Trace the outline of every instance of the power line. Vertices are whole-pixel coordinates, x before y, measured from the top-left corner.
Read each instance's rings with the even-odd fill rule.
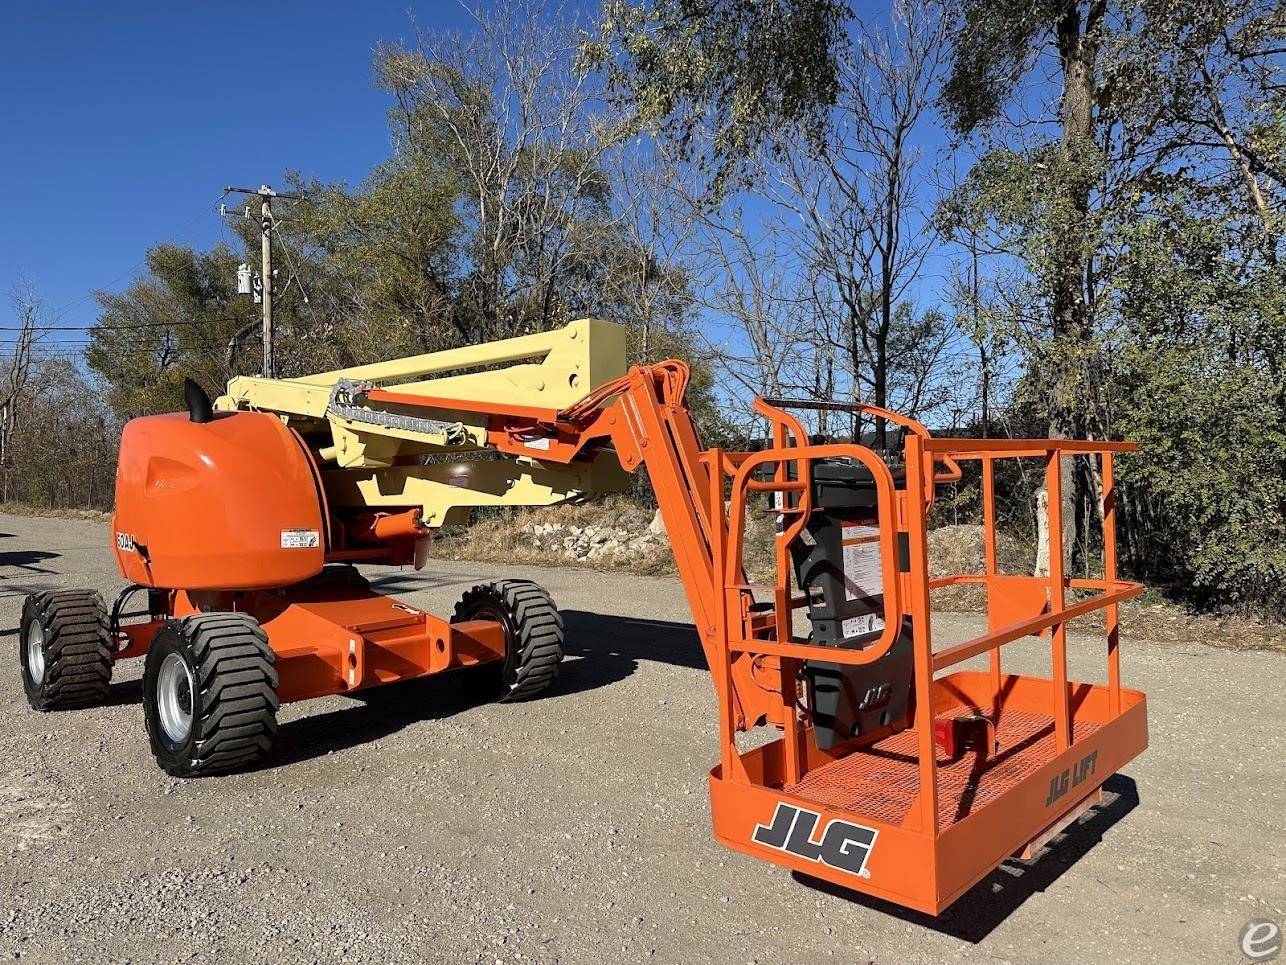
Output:
[[[146,256],[103,285],[90,290],[84,295],[62,306],[48,311],[57,319],[57,323],[31,326],[0,325],[0,332],[35,332],[39,333],[167,330],[182,327],[204,326],[220,322],[246,322],[242,316],[225,316],[201,319],[178,319],[171,321],[104,325],[97,320],[81,324],[66,324],[71,319],[84,316],[82,311],[72,312],[95,298],[96,292],[113,286],[136,273],[146,265]],[[240,193],[258,196],[264,203],[265,211],[272,225],[263,232],[266,246],[268,233],[276,229],[276,220],[272,216],[266,202],[270,198],[304,201],[308,200],[305,196],[286,192],[277,192],[265,186],[257,190],[233,187],[224,188],[220,201],[230,193]],[[317,320],[289,253],[285,252],[293,281],[299,285],[305,303],[313,320]],[[206,213],[200,212],[170,235],[177,241],[182,242],[190,230]],[[57,345],[92,344],[92,339],[75,339],[59,338]],[[265,306],[265,312],[270,313],[272,308]],[[221,230],[224,223],[220,216]]]
[[[169,321],[145,322],[111,325],[103,325],[96,323],[84,325],[39,325],[23,327],[19,326],[0,326],[0,331],[36,331],[40,332],[63,331],[103,331],[136,330],[154,328],[168,328],[182,326],[199,326],[222,321],[250,321],[240,316],[220,316],[220,317],[197,319],[180,319]]]
[[[105,285],[92,289],[79,298],[59,308],[50,310],[55,314],[61,316],[69,312],[72,308],[80,305],[92,299],[95,291],[114,286],[122,280],[134,274],[146,264],[146,256],[126,271],[113,279]],[[207,212],[201,212],[172,234],[177,238],[187,233]]]
[[[319,322],[312,308],[311,302],[305,289],[290,253],[289,246],[278,228],[278,238],[290,272],[285,288],[288,292],[291,279],[293,280],[301,293],[302,299],[314,323]]]

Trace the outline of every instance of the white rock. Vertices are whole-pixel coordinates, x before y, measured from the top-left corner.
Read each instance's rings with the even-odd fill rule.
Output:
[[[652,534],[658,536],[663,536],[666,532],[660,509],[658,507],[648,527],[648,531]]]

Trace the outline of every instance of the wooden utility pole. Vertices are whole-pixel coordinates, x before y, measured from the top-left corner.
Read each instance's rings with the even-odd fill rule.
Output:
[[[270,378],[275,377],[275,368],[272,313],[273,305],[272,247],[271,242],[273,224],[270,198],[273,196],[272,188],[262,184],[259,194],[261,201],[261,248],[262,270],[262,313],[263,375]]]
[[[275,377],[275,357],[273,323],[273,292],[272,237],[275,227],[271,204],[273,197],[294,200],[305,200],[302,195],[274,191],[269,185],[261,185],[259,190],[227,186],[224,193],[237,193],[259,197],[261,204],[261,286],[263,359],[262,374],[266,377]]]

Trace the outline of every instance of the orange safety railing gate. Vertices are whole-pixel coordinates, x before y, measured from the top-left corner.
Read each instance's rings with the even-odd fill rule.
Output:
[[[722,641],[720,666],[710,668],[720,675],[722,774],[735,780],[740,772],[732,699],[732,660],[737,653],[771,656],[781,660],[784,785],[794,785],[805,775],[810,757],[805,728],[796,709],[795,676],[806,659],[849,666],[870,663],[886,654],[901,631],[903,615],[911,618],[914,653],[914,720],[918,755],[920,833],[935,837],[939,834],[934,692],[936,674],[982,654],[988,655],[993,715],[1000,710],[1002,682],[1000,648],[1025,637],[1049,634],[1052,666],[1052,716],[1058,752],[1066,751],[1072,740],[1072,691],[1067,668],[1067,623],[1098,610],[1105,610],[1108,707],[1110,718],[1120,714],[1119,604],[1140,594],[1142,585],[1117,578],[1113,455],[1136,447],[1126,443],[1061,440],[977,440],[932,438],[921,428],[905,437],[905,485],[897,488],[887,465],[870,448],[849,444],[810,446],[794,418],[764,405],[765,414],[778,416],[773,448],[754,453],[705,452],[702,461],[723,471],[710,471],[711,545],[715,574],[722,574],[722,595],[716,607],[717,639]],[[799,534],[808,511],[812,463],[820,459],[848,458],[866,465],[876,484],[885,590],[884,634],[870,647],[852,650],[812,644],[792,632],[792,613],[808,604],[803,596],[794,596],[786,545]],[[1036,457],[1044,461],[1048,499],[1050,559],[1048,577],[1017,576],[997,572],[994,469],[998,460]],[[929,578],[928,516],[936,483],[959,478],[958,462],[981,462],[985,571]],[[1100,579],[1067,579],[1062,559],[1061,462],[1076,455],[1101,458],[1104,577]],[[979,583],[987,588],[989,630],[968,641],[935,652],[933,644],[931,590],[962,583]],[[757,586],[744,582],[745,517],[751,492],[778,492],[777,584]],[[772,620],[767,623],[751,606],[756,590],[773,594]],[[909,549],[909,567],[898,572],[895,542],[904,533]],[[1097,590],[1093,596],[1068,603],[1068,590]],[[728,478],[732,483],[727,517],[720,511]],[[761,467],[775,467],[771,480],[753,477]]]
[[[1110,718],[1120,714],[1119,604],[1142,593],[1142,584],[1118,580],[1116,555],[1114,453],[1135,450],[1134,444],[1067,440],[961,440],[912,437],[907,440],[908,489],[932,475],[932,463],[939,458],[981,462],[983,497],[984,573],[929,578],[927,505],[910,505],[909,532],[917,691],[930,697],[917,704],[916,726],[920,742],[923,827],[937,833],[936,762],[933,741],[932,679],[937,673],[985,653],[988,657],[993,714],[999,712],[1002,681],[1000,648],[1023,638],[1049,632],[1053,689],[1052,715],[1058,753],[1069,749],[1072,740],[1071,687],[1068,676],[1067,623],[1099,610],[1105,611],[1108,704]],[[1044,461],[1050,551],[1047,577],[1005,576],[997,571],[994,467],[998,459],[1039,458]],[[1062,460],[1080,455],[1101,459],[1104,579],[1067,579],[1064,571],[1062,501]],[[930,590],[962,583],[980,583],[987,588],[989,630],[973,639],[936,652],[933,647]],[[1013,601],[1005,598],[1025,585],[1044,591],[1039,612],[1009,620],[1003,616],[1013,613]],[[1095,589],[1097,594],[1069,604],[1066,596],[1070,589]]]

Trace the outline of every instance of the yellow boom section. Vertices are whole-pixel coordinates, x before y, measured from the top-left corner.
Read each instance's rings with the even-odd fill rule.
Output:
[[[582,318],[560,329],[489,343],[292,378],[235,377],[215,405],[220,410],[244,409],[277,413],[307,440],[319,462],[331,506],[368,506],[375,509],[422,507],[424,524],[437,527],[450,520],[454,510],[475,506],[549,505],[593,492],[616,491],[624,486],[626,477],[610,454],[586,464],[558,465],[529,457],[497,459],[486,457],[488,413],[510,405],[560,411],[598,386],[626,372],[626,329],[614,323]],[[429,406],[368,398],[372,392],[435,401]],[[463,404],[458,410],[445,404],[455,399]]]

